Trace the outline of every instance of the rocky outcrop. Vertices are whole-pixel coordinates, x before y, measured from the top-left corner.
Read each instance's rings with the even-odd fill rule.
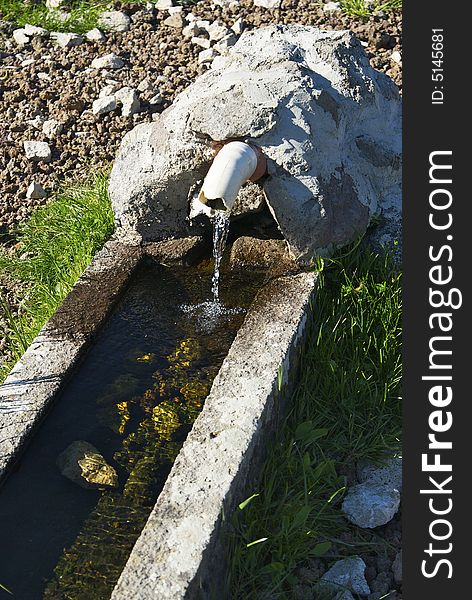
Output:
[[[378,240],[385,242],[400,236],[401,122],[401,104],[397,88],[389,78],[371,68],[361,45],[350,32],[322,31],[313,27],[276,25],[244,33],[228,55],[214,60],[212,67],[176,98],[174,104],[162,113],[158,121],[138,126],[125,136],[111,174],[110,190],[116,221],[123,231],[149,241],[188,233],[188,199],[207,172],[213,157],[212,142],[237,138],[250,141],[260,146],[268,158],[268,176],[262,184],[267,203],[295,259],[301,264],[309,264],[317,254],[326,254],[354,240],[365,231],[372,218],[380,216],[388,226],[378,234]]]

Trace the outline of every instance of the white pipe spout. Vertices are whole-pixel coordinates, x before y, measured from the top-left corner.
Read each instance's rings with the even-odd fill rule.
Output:
[[[247,143],[239,141],[233,141],[224,145],[215,157],[205,179],[197,200],[211,209],[229,211],[234,204],[242,185],[249,180],[256,181],[266,172],[266,159],[259,149]]]

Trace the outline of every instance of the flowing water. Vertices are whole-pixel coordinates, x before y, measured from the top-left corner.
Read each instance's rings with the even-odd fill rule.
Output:
[[[217,211],[213,221],[213,246],[214,270],[212,280],[213,303],[219,304],[219,290],[220,270],[221,260],[225,249],[229,231],[230,221],[229,213],[224,211]]]
[[[224,273],[218,288],[218,301],[227,310],[207,328],[190,312],[184,312],[178,307],[202,305],[213,294],[210,286],[211,264],[207,262],[192,268],[166,268],[152,262],[139,270],[126,293],[28,447],[25,454],[0,490],[0,582],[11,590],[17,599],[78,600],[107,600],[162,488],[174,460],[203,404],[212,382],[242,322],[245,312],[261,283],[263,274],[251,272]],[[63,476],[56,463],[58,456],[75,440],[83,440],[95,446],[118,475],[118,486],[112,489],[84,489]],[[0,597],[12,597],[0,589]]]
[[[229,231],[230,221],[229,213],[225,211],[216,211],[216,215],[213,218],[213,255],[214,263],[211,284],[211,290],[213,298],[200,303],[190,305],[186,304],[181,306],[183,312],[192,316],[200,329],[203,331],[210,332],[216,327],[222,324],[233,316],[244,311],[241,307],[230,307],[220,300],[220,278],[221,262],[226,246]]]

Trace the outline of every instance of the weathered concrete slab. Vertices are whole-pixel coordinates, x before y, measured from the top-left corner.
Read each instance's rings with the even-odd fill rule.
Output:
[[[232,246],[230,256],[230,264],[231,268],[251,267],[269,269],[269,277],[279,277],[285,275],[297,273],[300,269],[295,260],[291,257],[288,246],[285,240],[273,239],[260,239],[248,236],[241,236],[235,240]]]
[[[140,246],[127,246],[112,238],[96,255],[65,300],[14,367],[0,389],[0,481],[17,457],[35,427],[39,422],[71,373],[79,358],[87,348],[94,333],[105,320],[122,292],[131,274],[141,259],[142,253]]]
[[[175,462],[164,488],[134,549],[112,595],[112,600],[176,600],[186,598],[223,598],[224,554],[221,550],[222,514],[230,514],[238,502],[242,501],[249,486],[257,477],[268,439],[273,433],[283,406],[283,387],[290,385],[290,377],[294,375],[299,345],[305,328],[310,301],[315,290],[316,277],[312,272],[275,279],[259,292],[214,382],[204,407]]]
[[[151,242],[143,244],[143,250],[146,255],[155,259],[159,262],[163,262],[167,264],[178,264],[191,265],[196,263],[203,257],[206,252],[210,253],[210,245],[204,237],[200,236],[191,236],[189,237],[165,240],[156,242]]]

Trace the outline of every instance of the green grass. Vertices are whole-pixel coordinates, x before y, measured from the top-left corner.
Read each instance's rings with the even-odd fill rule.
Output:
[[[45,0],[41,0],[35,4],[25,4],[23,0],[0,0],[0,19],[15,22],[19,27],[29,24],[41,26],[51,31],[56,31],[84,33],[97,26],[100,14],[106,10],[113,10],[113,3],[105,0],[99,0],[95,2],[87,0],[72,0],[68,3],[70,8],[66,10],[70,13],[70,17],[66,22],[61,22],[54,13],[46,8]],[[191,0],[176,0],[175,4],[189,5],[197,3]],[[133,0],[133,4],[146,4],[148,0]]]
[[[102,1],[95,2],[80,0],[73,0],[69,3],[70,9],[70,17],[67,21],[62,22],[55,16],[54,12],[47,9],[44,1],[37,4],[26,4],[21,0],[1,0],[0,5],[0,15],[3,20],[15,22],[18,26],[22,26],[28,23],[34,25],[42,26],[51,31],[58,31],[83,33],[97,26],[99,15],[110,6],[110,2]]]
[[[402,0],[375,0],[371,6],[370,11],[366,6],[364,0],[339,0],[341,10],[347,15],[355,17],[367,17],[375,11],[382,11],[386,13],[402,9]]]
[[[401,430],[400,384],[401,374],[401,298],[400,277],[389,257],[370,253],[359,248],[343,258],[330,262],[320,275],[320,284],[313,307],[313,316],[302,358],[299,380],[289,404],[292,409],[270,450],[259,487],[251,498],[232,518],[233,531],[228,542],[231,561],[231,573],[228,585],[233,599],[244,600],[271,598],[291,599],[293,588],[298,582],[298,569],[308,564],[310,558],[325,556],[330,560],[362,552],[387,552],[386,542],[373,533],[350,526],[341,514],[340,507],[346,487],[345,469],[362,459],[378,460],[385,452],[398,450]]]
[[[4,379],[13,364],[22,354],[70,290],[92,258],[114,231],[113,216],[107,190],[107,177],[98,174],[90,183],[71,187],[61,193],[47,205],[34,212],[18,229],[16,251],[12,254],[6,251],[0,251],[0,274],[9,279],[20,283],[27,290],[20,303],[18,314],[12,314],[5,299],[0,293],[0,309],[7,321],[8,327],[5,333],[8,345],[13,355],[11,363],[0,366],[0,382]]]

